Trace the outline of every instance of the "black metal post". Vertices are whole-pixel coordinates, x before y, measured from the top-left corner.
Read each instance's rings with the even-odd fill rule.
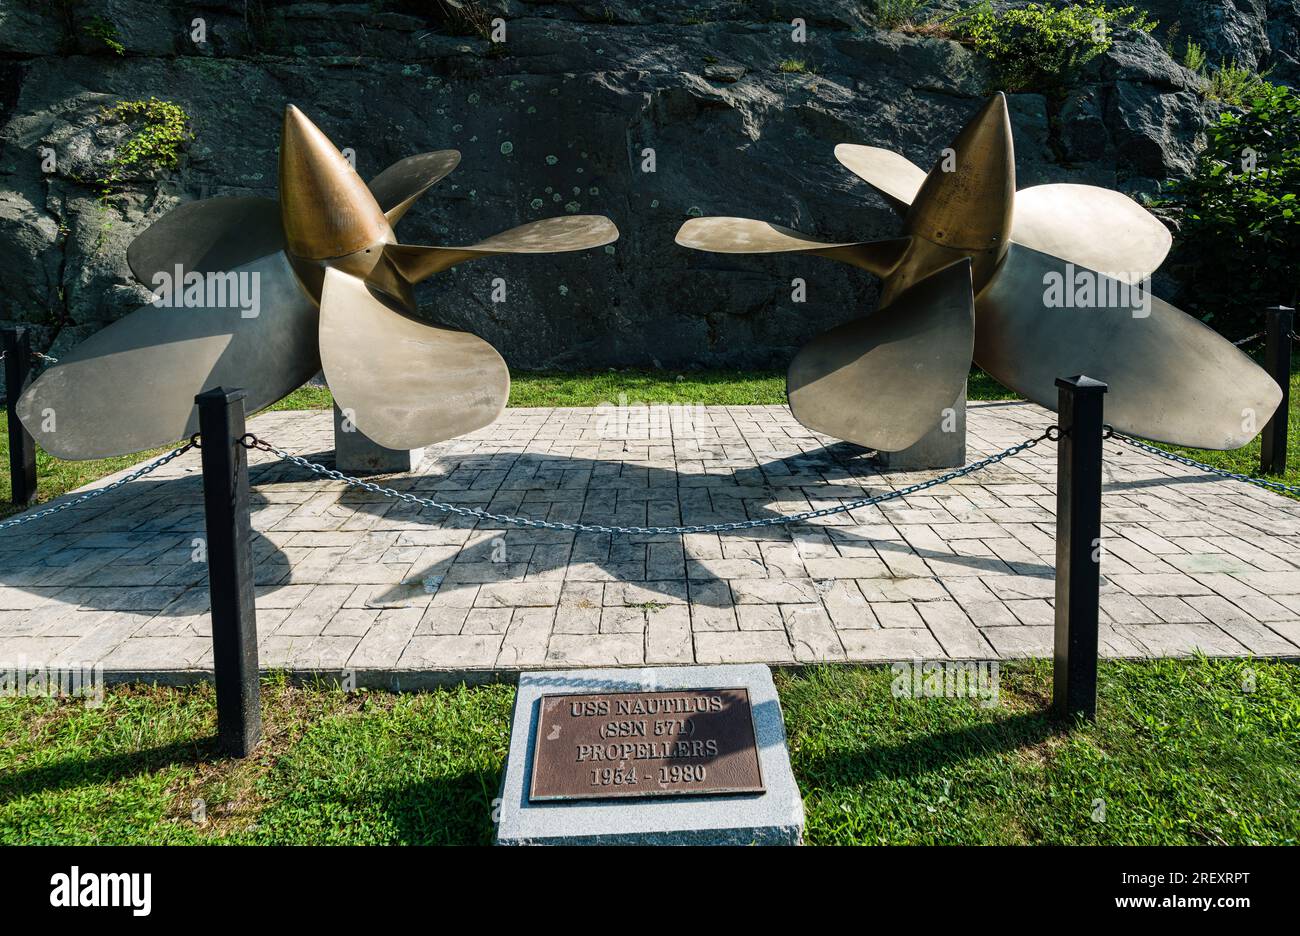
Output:
[[[16,327],[3,330],[3,342],[8,428],[11,489],[11,502],[24,508],[34,502],[37,494],[36,450],[35,440],[22,424],[17,415],[17,402],[30,380],[31,362],[30,336],[27,328]]]
[[[1281,388],[1282,401],[1264,428],[1261,439],[1261,474],[1284,474],[1286,470],[1289,420],[1289,392],[1294,308],[1279,305],[1266,309],[1266,330],[1265,367]]]
[[[248,756],[261,738],[258,655],[247,461],[247,450],[239,441],[245,433],[244,390],[218,387],[195,396],[199,412],[214,660],[219,745],[225,753],[238,757]]]
[[[1100,565],[1101,553],[1101,508],[1103,417],[1105,383],[1081,375],[1057,379],[1060,438],[1058,444],[1054,667],[1053,705],[1058,716],[1071,719],[1080,714],[1091,720],[1096,712]]]

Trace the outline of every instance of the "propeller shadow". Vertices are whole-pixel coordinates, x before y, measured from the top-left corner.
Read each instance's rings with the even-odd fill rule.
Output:
[[[458,608],[457,594],[491,583],[627,583],[644,604],[658,602],[729,609],[736,601],[709,559],[695,561],[678,534],[619,535],[534,529],[477,520],[356,488],[343,489],[290,462],[257,462],[250,468],[254,566],[260,606],[277,608],[276,592],[294,585],[369,585],[364,608],[399,608],[426,604],[426,595]],[[446,460],[446,471],[370,478],[379,485],[445,503],[538,520],[618,526],[678,526],[769,519],[854,497],[890,491],[889,471],[872,464],[869,450],[841,441],[816,450],[717,470],[686,471],[624,463],[618,456],[587,458],[505,451]],[[204,530],[201,480],[197,472],[185,477],[133,484],[92,501],[95,510],[79,510],[0,533],[0,584],[56,601],[75,600],[80,610],[151,611],[165,618],[202,614],[208,610],[206,568],[193,551]],[[826,556],[878,557],[893,569],[890,559],[909,555],[978,569],[991,561],[918,546],[899,538],[880,539],[850,527],[776,524],[754,531],[755,540],[803,547],[798,536],[825,534]],[[47,609],[7,613],[0,636],[37,635]],[[1051,565],[1019,562],[1010,567],[1022,575],[1051,576]],[[306,460],[333,467],[333,450],[299,452]],[[889,579],[916,578],[892,570]]]

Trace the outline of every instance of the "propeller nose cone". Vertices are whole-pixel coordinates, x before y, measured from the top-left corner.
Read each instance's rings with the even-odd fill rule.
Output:
[[[387,220],[365,183],[324,133],[295,106],[287,105],[284,118],[279,165],[279,177],[282,221],[289,251],[299,257],[321,260],[344,256],[376,243],[391,233]]]
[[[1005,251],[1011,228],[1015,188],[1014,146],[1005,94],[997,92],[964,128],[929,173],[909,211],[907,219],[907,233],[918,235],[941,245],[967,251]]]

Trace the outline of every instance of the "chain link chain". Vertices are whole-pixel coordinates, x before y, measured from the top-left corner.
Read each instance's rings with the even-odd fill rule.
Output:
[[[250,433],[240,439],[241,444],[272,454],[283,460],[323,476],[366,491],[455,515],[522,527],[570,532],[628,535],[666,535],[731,532],[778,525],[785,525],[838,514],[908,496],[977,472],[1034,447],[1044,440],[1056,441],[1059,437],[1058,427],[1052,426],[1041,434],[995,454],[934,478],[883,494],[862,498],[835,506],[788,515],[732,522],[683,526],[626,527],[550,521],[491,513],[485,510],[440,502],[359,479],[287,452],[257,438]]]
[[[1115,440],[1159,457],[1188,467],[1192,467],[1225,478],[1251,484],[1281,492],[1300,496],[1300,487],[1240,473],[1236,473],[1167,451],[1132,437],[1112,430],[1112,436]]]
[[[112,483],[84,494],[73,500],[32,513],[8,520],[0,522],[0,530],[25,524],[75,507],[145,476],[182,455],[194,447],[193,442],[188,442],[169,453]]]
[[[797,523],[842,513],[909,496],[978,472],[1035,447],[1042,441],[1056,441],[1061,437],[1057,426],[1051,426],[1038,436],[939,476],[882,494],[861,498],[834,506],[787,515],[733,522],[679,526],[611,526],[592,524],[557,522],[492,513],[482,509],[440,502],[353,477],[274,446],[248,432],[238,442],[248,448],[263,451],[311,472],[362,490],[451,514],[522,527],[570,532],[631,535],[674,535],[690,533],[720,533]],[[110,484],[86,493],[73,500],[0,523],[0,530],[18,526],[73,508],[143,477],[199,446],[197,435],[191,440],[154,461]],[[1166,460],[1197,469],[1225,478],[1299,496],[1300,487],[1229,471],[1170,452],[1106,427],[1104,436]]]
[[[38,351],[31,351],[31,357],[36,360],[44,363],[48,366],[59,363],[59,359]],[[7,351],[0,351],[0,362],[3,362],[7,357]]]
[[[1249,343],[1266,335],[1266,331],[1261,331],[1247,337],[1231,343],[1235,346],[1240,347]],[[1300,341],[1300,334],[1294,331],[1290,331],[1281,337],[1290,339],[1294,341]]]

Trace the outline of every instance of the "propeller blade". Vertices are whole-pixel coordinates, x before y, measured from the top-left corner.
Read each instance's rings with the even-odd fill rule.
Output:
[[[616,227],[607,217],[595,215],[572,215],[535,221],[492,236],[473,245],[448,247],[392,244],[385,246],[385,253],[410,282],[415,283],[466,260],[502,254],[549,254],[574,251],[601,246],[616,241],[620,235]]]
[[[978,364],[1000,382],[1049,409],[1057,408],[1056,378],[1083,375],[1107,382],[1105,420],[1119,431],[1163,442],[1207,449],[1233,449],[1245,445],[1261,430],[1281,401],[1281,388],[1251,359],[1203,323],[1146,292],[1150,311],[1143,310],[1138,288],[1020,244],[1013,244],[995,278],[977,300],[975,357]],[[1094,283],[1087,307],[1061,307],[1046,291],[1058,282],[1073,296],[1075,284]],[[1075,296],[1075,305],[1084,305],[1082,294]]]
[[[89,337],[42,374],[20,398],[16,409],[24,425],[46,451],[61,459],[78,460],[127,454],[171,443],[198,431],[194,395],[217,386],[240,387],[247,391],[246,406],[250,412],[271,404],[306,382],[319,368],[314,339],[317,325],[316,306],[297,281],[286,255],[279,252],[230,271],[237,277],[248,273],[257,279],[244,279],[258,300],[256,316],[247,317],[237,303],[216,301],[201,307],[166,307],[148,304]]]
[[[1130,283],[1140,282],[1160,267],[1172,244],[1172,235],[1157,218],[1131,198],[1119,192],[1095,186],[1074,184],[1050,184],[1031,187],[1016,193],[1012,235],[1014,241],[1036,250]]]
[[[326,378],[338,405],[357,429],[379,444],[394,449],[416,449],[482,428],[498,418],[509,395],[509,373],[503,360],[491,345],[468,332],[418,322],[393,310],[357,278],[330,267],[326,272],[320,309],[320,356]]]
[[[380,207],[384,212],[390,225],[395,225],[421,195],[456,168],[462,155],[456,150],[441,150],[416,155],[400,160],[381,172],[368,183],[370,189]]]
[[[174,277],[176,267],[180,266],[185,273],[226,271],[282,250],[285,244],[281,223],[279,203],[273,199],[254,197],[219,197],[185,203],[174,208],[137,236],[127,248],[127,262],[136,278],[149,287],[156,287],[155,274],[162,272]]]
[[[819,432],[881,451],[898,451],[914,444],[943,419],[943,410],[955,404],[969,373],[973,340],[973,297],[970,259],[963,259],[918,282],[886,307],[818,335],[795,356],[787,373],[787,392],[792,412],[802,425]]]
[[[876,147],[851,144],[838,144],[833,152],[839,162],[865,182],[895,201],[906,207],[911,204],[926,178],[926,171],[898,153]]]
[[[681,246],[718,253],[753,254],[804,252],[844,262],[883,277],[893,271],[901,260],[910,241],[908,237],[870,242],[827,242],[776,224],[750,219],[726,217],[690,218],[678,231],[675,240]]]

